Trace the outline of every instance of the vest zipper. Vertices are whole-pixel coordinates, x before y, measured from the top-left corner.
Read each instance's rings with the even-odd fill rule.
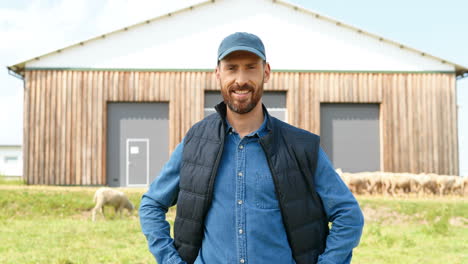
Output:
[[[221,145],[217,155],[213,169],[210,178],[208,189],[208,194],[209,194],[208,198],[205,202],[205,208],[208,208],[205,210],[205,214],[203,217],[204,220],[209,210],[208,205],[211,205],[214,190],[213,189],[214,182],[218,169],[224,147],[224,141],[225,135],[223,135],[220,141],[221,141]],[[224,126],[222,126],[223,130]]]

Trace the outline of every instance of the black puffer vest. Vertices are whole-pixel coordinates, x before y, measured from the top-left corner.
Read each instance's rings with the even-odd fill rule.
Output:
[[[297,264],[316,263],[319,255],[324,251],[326,239],[328,232],[328,223],[321,200],[315,190],[313,178],[316,167],[319,145],[319,137],[311,133],[289,125],[271,116],[268,116],[267,128],[271,132],[260,139],[260,143],[266,155],[275,186],[276,194],[278,199],[285,228],[294,259]],[[189,263],[193,263],[197,257],[202,244],[204,233],[204,219],[211,205],[214,183],[223,150],[225,131],[226,104],[221,103],[215,107],[218,113],[211,115],[194,125],[187,134],[184,140],[183,157],[180,174],[180,191],[178,196],[176,217],[174,227],[175,246],[183,260]]]

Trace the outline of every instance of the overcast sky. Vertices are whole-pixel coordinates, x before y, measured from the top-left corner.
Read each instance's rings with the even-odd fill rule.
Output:
[[[0,144],[21,144],[22,136],[23,82],[8,74],[5,66],[15,64],[31,58],[90,38],[117,29],[199,2],[200,0],[26,0],[0,0]],[[447,60],[468,67],[468,18],[468,1],[462,0],[397,0],[387,1],[365,0],[289,0],[294,3],[343,22]],[[459,107],[459,135],[461,174],[468,175],[468,77],[457,82],[458,90],[457,99]]]

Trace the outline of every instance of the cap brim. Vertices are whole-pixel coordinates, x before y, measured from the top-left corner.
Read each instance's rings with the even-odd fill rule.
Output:
[[[244,46],[234,46],[236,47],[232,47],[223,52],[218,58],[218,60],[222,60],[223,59],[228,55],[233,52],[238,51],[245,51],[253,53],[259,57],[263,60],[266,60],[265,55],[264,55],[259,51],[253,48]]]

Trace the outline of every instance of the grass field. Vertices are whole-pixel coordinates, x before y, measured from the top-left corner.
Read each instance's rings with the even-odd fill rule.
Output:
[[[113,214],[112,209],[108,208],[109,219],[98,218],[96,222],[90,222],[90,210],[93,206],[92,197],[96,188],[86,187],[25,186],[19,182],[6,184],[0,181],[0,264],[13,263],[82,264],[103,263],[156,263],[147,249],[146,241],[140,230],[137,212],[121,219]],[[420,199],[414,198],[395,198],[358,196],[366,218],[366,223],[361,243],[354,252],[353,263],[437,263],[456,264],[468,263],[468,199],[457,197],[431,198]],[[138,208],[141,195],[145,189],[123,189]],[[175,213],[171,211],[169,218],[171,222]]]

